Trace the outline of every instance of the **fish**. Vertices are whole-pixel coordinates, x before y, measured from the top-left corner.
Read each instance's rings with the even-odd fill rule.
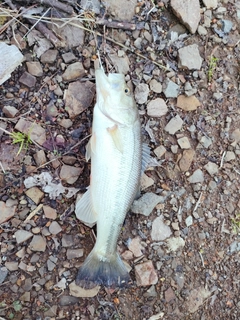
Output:
[[[75,213],[77,218],[89,226],[97,224],[97,236],[95,244],[92,250],[78,270],[75,283],[83,288],[91,288],[97,285],[102,285],[106,287],[120,287],[127,286],[131,281],[129,273],[117,250],[117,243],[126,215],[139,191],[141,173],[148,160],[148,149],[143,148],[141,133],[141,124],[138,110],[132,92],[126,84],[124,75],[119,73],[110,73],[106,75],[102,66],[95,69],[96,91],[96,102],[93,113],[92,136],[86,147],[86,160],[91,159],[91,166],[90,185],[82,197],[76,204]]]

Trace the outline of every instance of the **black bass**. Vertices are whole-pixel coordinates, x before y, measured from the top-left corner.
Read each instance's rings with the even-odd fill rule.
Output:
[[[94,247],[79,270],[76,279],[76,284],[86,288],[99,284],[109,287],[122,286],[129,282],[130,277],[126,268],[117,251],[117,241],[126,215],[139,189],[141,172],[142,158],[141,125],[139,117],[139,113],[134,100],[133,95],[127,86],[123,74],[112,74],[106,75],[102,68],[95,69],[97,100],[94,108],[92,132],[92,136],[87,146],[86,159],[91,158],[91,169],[90,186],[87,191],[80,200],[76,203],[76,214],[77,218],[88,224],[97,223],[97,239]]]

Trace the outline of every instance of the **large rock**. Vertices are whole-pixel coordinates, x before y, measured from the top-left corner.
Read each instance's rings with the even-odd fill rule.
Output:
[[[176,0],[171,0],[171,5],[174,13],[181,21],[193,35],[196,31],[200,20],[200,7],[199,0],[180,0],[182,1]]]
[[[135,13],[135,8],[137,4],[137,0],[130,0],[132,1],[126,0],[105,0],[104,2],[108,12],[110,12],[117,20],[130,21],[133,17]]]
[[[65,108],[68,113],[70,118],[73,118],[81,113],[90,106],[93,100],[95,93],[95,86],[92,82],[88,81],[84,82],[77,81],[69,84],[69,86],[67,90],[65,90],[64,94]]]
[[[197,44],[193,44],[179,49],[178,54],[179,52],[179,68],[186,68],[190,70],[200,70],[201,68],[202,63],[203,59],[201,57],[199,53],[198,45]]]

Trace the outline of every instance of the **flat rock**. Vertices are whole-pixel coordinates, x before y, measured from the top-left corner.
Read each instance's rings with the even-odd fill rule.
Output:
[[[164,95],[168,98],[176,98],[178,96],[180,88],[176,83],[167,78],[164,82],[163,85],[163,89]]]
[[[1,61],[0,68],[0,85],[4,83],[5,81],[11,77],[11,73],[20,65],[24,58],[24,57],[18,48],[14,45],[8,45],[4,42],[0,42]]]
[[[82,78],[85,74],[85,70],[82,63],[80,62],[77,62],[70,64],[65,71],[62,76],[63,80],[66,81],[72,81],[77,79],[78,78]]]
[[[40,62],[36,61],[29,61],[31,62],[26,62],[27,67],[28,71],[32,76],[41,77],[43,74],[43,70],[41,65]]]
[[[183,238],[179,237],[174,237],[170,238],[166,240],[168,248],[168,251],[171,252],[175,252],[180,248],[185,246],[185,242]]]
[[[107,0],[107,6],[108,10],[117,20],[122,21],[130,21],[133,17],[135,13],[135,8],[137,4],[137,0],[127,1],[129,0]]]
[[[57,214],[56,209],[49,207],[51,206],[44,205],[43,208],[44,213],[46,217],[46,218],[54,220],[57,218]]]
[[[171,6],[175,15],[178,17],[191,33],[193,34],[196,32],[200,19],[200,7],[199,0],[180,0],[182,1],[175,0],[171,0]]]
[[[10,271],[17,271],[18,269],[18,262],[12,261],[8,261],[10,262],[5,262],[5,267]]]
[[[202,170],[200,169],[196,169],[198,170],[195,170],[193,174],[188,178],[188,181],[191,183],[199,183],[204,182],[204,175]]]
[[[2,110],[4,114],[7,118],[14,118],[17,113],[18,113],[18,109],[14,108],[16,107],[10,106],[4,106]]]
[[[72,247],[70,246],[74,245],[74,240],[73,235],[69,234],[63,234],[62,241],[62,247]]]
[[[67,249],[67,259],[71,260],[72,259],[79,258],[83,256],[84,250],[82,249]]]
[[[209,137],[203,136],[200,140],[200,144],[205,148],[209,148],[209,147],[212,143],[212,139]]]
[[[190,313],[194,313],[198,310],[201,305],[203,305],[205,299],[209,298],[211,294],[211,292],[203,287],[201,287],[191,290],[189,295],[188,300],[186,303],[186,306],[188,310]]]
[[[29,245],[30,250],[35,251],[40,251],[44,252],[46,248],[46,242],[45,238],[40,235],[34,235],[32,240],[30,244]]]
[[[216,9],[218,4],[218,0],[203,0],[204,5],[208,8],[206,9]]]
[[[213,162],[211,162],[209,161],[204,167],[211,176],[212,176],[218,173],[219,167],[218,165]]]
[[[0,264],[0,284],[2,284],[5,280],[8,274],[8,271],[6,267],[5,266],[1,266]]]
[[[50,64],[55,63],[57,58],[58,52],[57,50],[53,50],[51,49],[46,51],[41,55],[41,59],[40,59],[42,63],[48,63]]]
[[[152,261],[149,260],[149,261],[144,262],[135,266],[135,274],[136,278],[137,286],[147,286],[156,284],[158,282],[158,278],[157,273],[154,268]]]
[[[183,153],[182,157],[179,162],[179,166],[182,172],[185,172],[189,170],[192,163],[193,159],[195,155],[195,151],[191,149],[187,149],[189,150],[184,150]]]
[[[77,57],[71,52],[67,52],[63,54],[62,53],[62,57],[65,63],[67,63],[67,64],[76,60],[77,60]]]
[[[147,102],[149,93],[149,87],[148,85],[144,83],[141,83],[137,85],[134,92],[135,99],[138,104],[143,104]]]
[[[55,235],[61,232],[62,230],[61,226],[55,221],[54,221],[50,224],[49,228],[49,232],[54,235]]]
[[[191,147],[191,145],[187,137],[181,137],[183,138],[179,138],[177,141],[181,149],[190,149]]]
[[[25,193],[29,198],[37,204],[39,204],[43,197],[44,197],[44,193],[37,187],[32,187],[28,189]]]
[[[75,297],[93,297],[97,295],[100,289],[100,286],[97,286],[91,289],[85,289],[80,287],[76,285],[75,281],[69,284],[70,294],[71,295]]]
[[[80,301],[79,300],[77,297],[62,295],[61,295],[58,302],[60,306],[68,306],[76,304]]]
[[[72,184],[76,182],[80,175],[83,169],[84,168],[79,168],[67,165],[63,165],[60,172],[60,177],[61,179],[69,184]]]
[[[146,216],[149,216],[155,207],[158,203],[162,203],[165,201],[165,197],[161,196],[159,196],[151,192],[147,192],[149,193],[146,193],[137,200],[134,201],[132,207],[131,206],[131,211],[134,213],[142,214]]]
[[[162,84],[155,79],[153,79],[149,82],[150,90],[151,90],[156,93],[161,93],[162,91]]]
[[[170,134],[174,135],[177,131],[181,129],[183,124],[183,120],[181,119],[179,115],[177,115],[171,119],[165,127],[164,130]]]
[[[19,244],[26,241],[32,237],[34,235],[30,232],[25,230],[18,230],[14,233],[17,243]]]
[[[26,86],[30,88],[34,87],[36,83],[36,77],[31,75],[30,73],[26,72],[24,72],[21,77],[20,76],[19,82]]]
[[[47,162],[46,157],[44,150],[38,150],[33,156],[35,161],[38,167],[39,166],[40,166],[46,163]]]
[[[128,58],[126,54],[124,54],[124,56],[119,57],[117,53],[112,53],[114,54],[109,54],[109,58],[111,59],[112,63],[116,69],[118,73],[125,74],[127,74],[129,71],[129,65],[130,63]]]
[[[36,142],[41,145],[46,141],[46,134],[44,129],[38,124],[34,122],[29,121],[22,118],[20,118],[15,127],[15,129],[27,135],[30,135],[31,140],[35,141]]]
[[[179,49],[178,51],[179,57],[179,65],[178,63],[179,68],[186,68],[190,70],[200,70],[201,68],[202,63],[203,59],[201,57],[199,53],[198,45],[196,44],[192,44]]]
[[[63,23],[54,21],[56,22],[52,25],[52,28],[61,39],[62,45],[63,47],[67,49],[74,48],[80,46],[84,44],[84,39],[85,33],[80,22],[75,19],[74,22],[75,26],[68,24],[67,24],[63,27],[62,28]]]
[[[169,226],[166,225],[163,220],[163,216],[162,216],[155,218],[152,225],[151,236],[152,240],[155,241],[162,241],[166,239],[171,236],[172,232]]]
[[[170,287],[164,292],[164,296],[167,303],[168,303],[173,300],[176,299],[176,296],[172,288]]]
[[[6,202],[0,201],[0,224],[4,223],[10,219],[15,215],[16,207],[17,206],[7,206]]]
[[[154,153],[155,153],[158,159],[159,159],[165,154],[167,150],[166,149],[163,145],[162,145],[158,146],[158,147],[154,149]]]
[[[177,107],[185,111],[193,111],[197,109],[197,107],[201,106],[201,104],[199,100],[194,96],[190,96],[188,97],[184,95],[179,95],[177,99]]]
[[[156,98],[156,99],[150,101],[147,105],[147,114],[151,117],[160,117],[164,115],[168,112],[168,108],[164,100],[160,98]]]
[[[140,237],[136,237],[132,239],[129,239],[128,244],[128,249],[132,252],[135,257],[139,257],[143,255],[143,252],[142,251],[144,248],[141,243],[141,239]]]
[[[236,129],[232,132],[231,137],[231,139],[235,140],[234,141],[231,145],[235,147],[236,147],[236,145],[239,141],[240,143],[240,129]]]
[[[95,93],[95,86],[92,82],[88,81],[84,82],[77,81],[75,82],[70,83],[68,89],[64,91],[64,96],[65,108],[68,113],[70,118],[74,118],[88,108],[91,104],[93,100]]]
[[[140,186],[141,190],[144,190],[153,185],[154,185],[154,181],[153,179],[149,177],[144,173],[145,174],[142,174],[140,181]]]
[[[234,152],[232,151],[227,151],[225,156],[224,161],[229,162],[236,159],[236,156]]]

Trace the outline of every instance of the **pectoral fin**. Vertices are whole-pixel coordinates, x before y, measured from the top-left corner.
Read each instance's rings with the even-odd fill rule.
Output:
[[[113,127],[107,128],[107,130],[109,133],[114,143],[116,148],[122,153],[123,151],[123,143],[120,131],[117,124],[116,123]]]
[[[97,215],[92,206],[91,197],[91,195],[90,186],[87,191],[84,194],[81,199],[77,202],[75,211],[76,215],[76,217],[84,223],[89,226],[93,226],[96,223],[97,219]]]
[[[94,132],[86,146],[86,153],[85,155],[86,161],[90,161],[89,160],[91,157],[92,153],[94,153],[96,149],[96,135]]]

